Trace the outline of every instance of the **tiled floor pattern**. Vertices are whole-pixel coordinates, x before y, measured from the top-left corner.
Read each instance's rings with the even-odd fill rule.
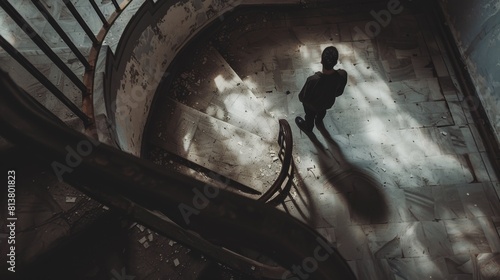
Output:
[[[370,7],[365,7],[366,11],[334,9],[280,12],[269,9],[250,12],[228,20],[214,37],[213,44],[244,83],[261,103],[268,117],[277,122],[277,118],[286,118],[292,125],[294,136],[294,159],[297,169],[297,180],[289,198],[281,209],[311,225],[333,242],[361,279],[481,279],[495,279],[500,276],[500,240],[498,236],[500,207],[498,196],[499,184],[492,169],[462,94],[440,37],[434,32],[432,20],[422,10],[407,8],[372,40],[354,41],[356,27],[363,27],[371,20]],[[323,47],[334,44],[340,51],[340,67],[349,73],[348,87],[325,118],[325,129],[314,130],[315,136],[307,138],[294,124],[295,116],[304,114],[297,95],[308,75],[320,70],[320,55]],[[199,74],[191,76],[187,69],[180,77],[187,85],[204,84],[195,90],[183,88],[179,91],[188,96],[179,101],[208,115],[209,104],[219,104],[215,112],[231,111],[232,107],[222,103],[212,85],[229,70],[225,67],[206,67],[199,63],[193,68]],[[205,150],[189,149],[181,145],[169,147],[170,152],[186,153],[191,157],[209,158],[228,148],[219,144]],[[190,129],[207,135],[218,134],[220,125],[200,128],[195,125]],[[232,124],[256,134],[254,122]],[[238,82],[225,86],[224,91],[239,91],[242,85]],[[266,150],[262,142],[250,141],[255,151]],[[175,82],[173,89],[165,90],[175,98],[181,96]],[[255,102],[246,99],[245,113],[252,112]],[[173,127],[163,127],[166,132],[180,124],[174,120]],[[245,172],[259,174],[258,166]],[[218,163],[214,160],[210,168],[216,168]],[[259,109],[256,117],[262,116]]]

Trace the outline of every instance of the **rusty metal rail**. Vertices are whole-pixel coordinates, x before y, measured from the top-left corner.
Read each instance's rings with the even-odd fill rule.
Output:
[[[294,168],[292,156],[293,141],[291,129],[289,123],[283,119],[279,120],[280,129],[278,137],[278,141],[280,148],[278,155],[282,163],[282,166],[278,178],[272,185],[258,200],[269,204],[275,206],[283,202],[290,190],[293,182],[294,172]]]

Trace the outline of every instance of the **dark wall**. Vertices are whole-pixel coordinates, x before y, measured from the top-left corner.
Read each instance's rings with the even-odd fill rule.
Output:
[[[477,92],[495,132],[498,141],[500,138],[500,1],[496,0],[440,0],[440,3],[461,53],[463,59],[466,64],[475,86]]]

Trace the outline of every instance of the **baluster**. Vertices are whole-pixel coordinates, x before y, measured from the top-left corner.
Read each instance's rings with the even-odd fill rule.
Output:
[[[119,5],[116,0],[112,0],[112,2],[115,7],[116,11],[120,11],[121,9]]]
[[[80,25],[94,44],[96,47],[99,43],[96,37],[79,13],[71,2],[70,0],[63,0],[64,3]]]
[[[40,0],[32,0],[33,3],[47,20],[57,33],[73,52],[75,55],[77,57],[88,71],[91,67],[89,63],[82,53],[79,50],[66,33],[52,16],[41,2]]]
[[[98,6],[95,1],[96,0],[89,0],[89,1],[91,5],[94,9],[98,16],[101,20],[103,23],[104,27],[110,26],[107,20]]]
[[[4,37],[0,35],[0,46],[8,53],[21,65],[32,75],[44,86],[71,111],[77,116],[81,119],[86,127],[90,125],[91,121],[89,117],[82,111],[67,97],[47,78],[28,60],[7,41]]]
[[[87,88],[83,83],[76,75],[45,42],[43,39],[31,26],[17,11],[8,1],[1,1],[0,5],[15,22],[48,57],[82,92],[82,94],[87,94]]]

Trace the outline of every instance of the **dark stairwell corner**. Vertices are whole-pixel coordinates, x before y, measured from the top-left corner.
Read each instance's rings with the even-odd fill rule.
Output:
[[[500,279],[500,146],[499,37],[500,7],[498,1],[252,1],[99,1],[71,1],[101,44],[96,45],[63,1],[41,1],[86,59],[99,58],[87,69],[33,3],[34,1],[9,1],[77,78],[88,86],[88,70],[92,68],[91,100],[74,81],[19,28],[3,6],[0,12],[0,34],[64,95],[92,119],[93,126],[85,123],[8,53],[4,44],[0,50],[0,67],[25,91],[67,125],[117,149],[149,161],[169,174],[187,177],[257,201],[278,179],[284,162],[278,141],[281,119],[290,122],[293,145],[291,154],[293,175],[283,201],[271,206],[307,225],[340,253],[358,279]],[[287,279],[283,274],[269,276],[278,262],[250,245],[252,236],[240,235],[235,252],[253,259],[244,271],[202,252],[186,234],[182,240],[163,234],[167,230],[137,223],[137,216],[153,222],[149,212],[123,213],[122,204],[109,205],[78,185],[59,181],[50,160],[23,139],[18,142],[0,130],[1,173],[16,170],[16,257],[18,272],[11,274],[2,265],[1,279],[88,279],[257,279],[262,268],[270,279]],[[321,70],[320,57],[323,48],[334,44],[340,52],[338,68],[347,70],[349,78],[345,92],[327,112],[323,128],[315,128],[309,136],[300,131],[293,120],[305,114],[297,95],[309,75]],[[8,259],[7,186],[1,196],[0,260],[4,265]],[[305,256],[297,271],[289,279],[305,279],[319,261]],[[92,3],[98,7],[104,18],[112,19],[115,12],[121,15],[106,28]],[[129,103],[137,92],[149,92],[141,102]],[[219,244],[231,244],[210,235],[209,241]],[[293,232],[273,240],[292,240]],[[281,222],[270,221],[269,232]],[[17,121],[1,118],[0,125]],[[181,24],[190,25],[191,37]],[[124,101],[125,113],[117,110]],[[118,100],[125,93],[129,101]],[[180,25],[175,29],[169,20]]]

